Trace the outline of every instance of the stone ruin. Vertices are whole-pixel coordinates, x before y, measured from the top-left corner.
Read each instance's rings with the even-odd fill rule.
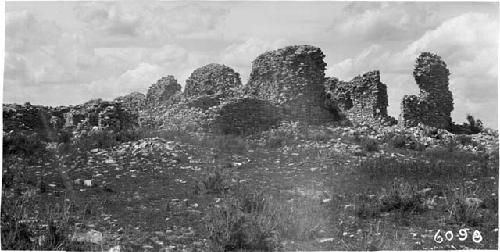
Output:
[[[309,123],[318,123],[332,120],[334,116],[331,111],[327,110],[324,106],[324,98],[325,96],[323,84],[325,80],[325,72],[326,63],[322,60],[325,56],[319,48],[307,45],[301,45],[297,46],[291,46],[276,50],[267,52],[259,56],[253,61],[251,74],[248,83],[245,87],[245,93],[249,95],[276,105],[280,107],[284,119],[297,120]]]
[[[388,101],[387,86],[380,81],[380,75],[379,71],[372,71],[356,77],[349,81],[342,81],[334,77],[327,78],[325,84],[327,103],[339,118],[345,119],[352,123],[361,124],[379,124],[390,125],[395,123],[395,119],[388,116],[387,111]]]
[[[241,86],[240,75],[231,68],[221,64],[211,63],[194,70],[186,81],[184,92],[185,97],[194,97],[207,95],[220,97],[222,98],[232,96],[237,88]]]
[[[392,125],[397,120],[387,115],[387,86],[381,82],[379,71],[368,72],[349,81],[342,81],[334,77],[325,78],[325,68],[324,55],[319,48],[307,45],[287,47],[263,53],[252,62],[252,70],[247,85],[242,86],[239,74],[229,67],[221,64],[209,64],[194,70],[186,82],[185,92],[181,94],[181,87],[173,76],[163,77],[150,87],[146,95],[136,92],[117,98],[112,102],[106,102],[99,99],[75,106],[51,108],[15,105],[4,105],[4,129],[35,128],[44,125],[54,128],[70,128],[76,130],[94,128],[119,130],[137,126],[160,125],[157,120],[169,120],[164,116],[174,104],[178,110],[188,114],[191,110],[206,114],[214,132],[237,134],[249,134],[268,129],[279,124],[283,120],[299,121],[314,124],[326,122],[347,121],[355,124]],[[407,128],[423,123],[434,127],[446,129],[450,127],[453,107],[452,95],[448,88],[448,69],[439,56],[429,53],[422,53],[418,58],[413,74],[420,89],[420,95],[404,96],[402,104],[402,111],[399,122]]]
[[[139,92],[132,92],[130,94],[118,97],[113,100],[114,102],[118,102],[122,104],[122,108],[123,107],[131,111],[134,111],[139,110],[144,108],[146,104],[146,96],[143,94]]]
[[[453,99],[452,94],[448,87],[448,77],[450,73],[445,63],[440,56],[427,52],[423,52],[417,59],[413,75],[417,84],[420,88],[420,92],[419,96],[413,95],[405,95],[402,100],[400,117],[399,122],[402,126],[408,127],[412,127],[416,126],[420,123],[430,126],[443,129],[450,129],[452,124],[451,113],[453,109]]]
[[[74,129],[78,131],[85,130],[89,130],[95,127],[99,129],[114,130],[121,130],[131,128],[137,126],[137,114],[122,107],[120,102],[115,102],[103,101],[99,99],[94,101],[88,102],[82,105],[79,105],[63,108],[68,112],[62,113],[65,121],[64,127]]]
[[[154,84],[150,86],[147,93],[145,102],[147,107],[154,108],[152,107],[167,106],[173,104],[173,98],[181,92],[181,85],[177,81],[172,75],[168,75],[167,77],[163,77]]]

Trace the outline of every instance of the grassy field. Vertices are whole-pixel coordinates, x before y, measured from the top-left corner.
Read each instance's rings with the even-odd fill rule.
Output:
[[[93,138],[51,148],[6,152],[4,143],[2,211],[2,249],[77,250],[143,251],[208,251],[339,250],[412,250],[435,249],[498,249],[498,149],[495,155],[460,150],[457,145],[468,144],[468,139],[459,140],[453,145],[431,148],[407,148],[396,140],[386,143],[363,137],[342,135],[325,127],[273,130],[249,137],[174,131],[151,131],[117,136],[104,134]]]

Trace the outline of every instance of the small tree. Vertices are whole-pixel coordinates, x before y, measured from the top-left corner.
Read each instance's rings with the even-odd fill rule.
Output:
[[[472,134],[474,134],[478,133],[482,131],[484,127],[483,128],[483,124],[481,120],[475,120],[473,116],[469,114],[467,114],[466,119],[468,121],[468,125],[470,130]]]

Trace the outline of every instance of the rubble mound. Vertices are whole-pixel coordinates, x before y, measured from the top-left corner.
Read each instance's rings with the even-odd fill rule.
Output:
[[[417,59],[413,75],[417,84],[420,88],[420,92],[419,96],[411,95],[404,95],[401,106],[400,124],[406,127],[414,127],[419,123],[423,123],[429,126],[445,129],[449,129],[452,123],[451,112],[453,109],[453,97],[451,92],[448,87],[448,78],[450,74],[445,62],[438,55],[427,52],[423,52]]]
[[[239,74],[229,67],[221,64],[212,63],[201,67],[195,70],[186,81],[184,93],[186,97],[190,97],[204,95],[219,95],[222,97],[227,97],[232,95],[234,91],[233,90],[241,86],[241,82]]]
[[[120,102],[124,108],[126,108],[132,111],[141,109],[145,106],[146,97],[145,95],[139,92],[132,92],[130,94],[118,97],[113,100],[116,102]]]
[[[267,101],[248,97],[246,98],[240,98],[234,99],[222,105],[215,118],[212,125],[212,129],[214,132],[226,134],[248,135],[267,130],[275,126],[279,125],[281,119],[280,110],[278,107]]]
[[[82,105],[79,105],[66,108],[67,112],[63,114],[64,120],[65,122],[64,127],[68,128],[72,128],[78,131],[91,129],[96,126],[98,129],[115,130],[120,130],[132,128],[137,126],[137,113],[129,110],[122,106],[121,102],[102,101],[100,98],[96,100],[92,100]]]
[[[174,97],[181,92],[181,85],[177,81],[172,75],[168,75],[167,77],[163,77],[150,87],[149,88],[145,100],[147,108],[148,107],[168,106],[174,103]]]

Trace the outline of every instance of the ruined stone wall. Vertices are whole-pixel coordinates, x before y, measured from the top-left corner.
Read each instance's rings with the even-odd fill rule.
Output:
[[[232,96],[235,89],[241,86],[241,82],[240,75],[231,68],[220,64],[213,63],[201,67],[195,70],[186,81],[186,84],[184,94],[187,97],[206,95],[216,95],[222,97]]]
[[[325,79],[324,72],[326,64],[323,60],[325,56],[319,48],[307,45],[301,45],[299,46],[291,46],[272,51],[267,52],[259,56],[253,61],[251,74],[246,89],[247,93],[276,104],[282,104],[310,92],[317,93],[321,93],[322,89],[321,86]]]
[[[172,98],[177,94],[181,92],[181,85],[177,81],[172,75],[168,75],[167,77],[163,77],[154,84],[149,87],[145,100],[145,106],[150,108],[155,107],[164,106],[168,106],[173,103]]]
[[[65,127],[80,130],[88,130],[94,127],[101,129],[120,130],[132,128],[138,125],[138,113],[134,111],[131,111],[123,107],[120,102],[111,102],[99,100],[100,101],[69,107],[69,111],[63,114],[65,121]]]
[[[325,96],[323,84],[325,79],[324,72],[326,64],[323,60],[325,56],[319,48],[307,45],[300,45],[296,46],[291,46],[272,51],[267,52],[257,57],[253,62],[249,81],[245,87],[246,94],[272,103],[281,107],[284,119],[295,120],[311,123],[319,123],[335,119],[334,115],[324,107],[324,102]]]
[[[118,97],[113,100],[114,102],[118,102],[122,104],[122,108],[123,107],[131,111],[135,111],[138,110],[143,109],[146,104],[146,96],[143,94],[139,92],[132,92],[130,94]]]
[[[404,95],[401,105],[401,111],[399,122],[402,126],[408,127],[412,127],[416,126],[420,123],[437,128],[449,129],[452,123],[451,112],[453,109],[453,99],[452,94],[448,87],[448,77],[450,73],[445,63],[440,56],[427,52],[423,52],[417,59],[413,75],[420,90],[419,96],[409,95]]]
[[[356,124],[392,124],[395,120],[387,115],[387,111],[388,101],[387,86],[380,81],[380,75],[379,71],[371,71],[359,76],[357,76],[348,82],[339,80],[336,78],[328,78],[325,82],[325,86],[330,107],[336,108],[338,115]]]
[[[245,97],[247,98],[236,98],[225,102],[216,113],[213,123],[211,125],[211,130],[217,133],[230,134],[247,135],[257,133],[271,128],[278,125],[282,119],[280,110],[276,105],[264,100]]]

